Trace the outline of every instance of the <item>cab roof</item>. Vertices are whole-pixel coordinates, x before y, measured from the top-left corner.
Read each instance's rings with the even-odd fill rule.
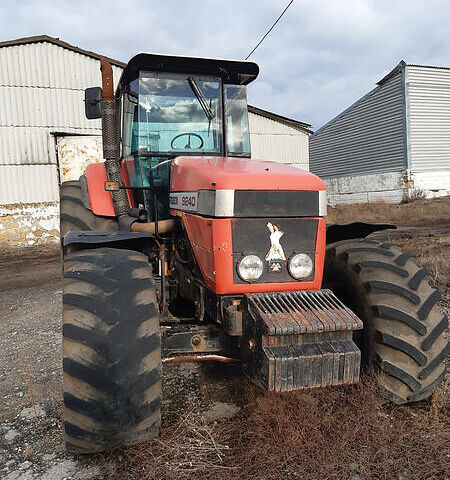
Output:
[[[122,73],[120,81],[120,86],[122,87],[139,77],[139,71],[182,73],[208,75],[220,77],[226,83],[241,85],[246,85],[256,79],[259,73],[259,69],[258,65],[252,62],[192,57],[172,55],[165,55],[149,53],[138,53],[131,58]]]

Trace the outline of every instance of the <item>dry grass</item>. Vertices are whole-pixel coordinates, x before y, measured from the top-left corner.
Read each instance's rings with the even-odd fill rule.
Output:
[[[162,436],[148,443],[104,456],[104,475],[111,478],[132,479],[205,479],[255,479],[280,480],[295,479],[351,479],[355,480],[376,479],[444,479],[450,466],[450,428],[448,423],[449,403],[449,385],[442,387],[431,403],[413,408],[384,405],[376,390],[376,383],[373,377],[366,375],[361,385],[287,394],[269,394],[250,388],[247,392],[243,409],[231,420],[207,424],[198,412],[190,411],[184,413],[171,425],[163,425]]]
[[[397,205],[381,202],[377,202],[366,204],[340,205],[333,207],[329,207],[327,221],[332,223],[337,222],[365,221],[370,222],[393,223],[401,226],[416,225],[416,226],[441,224],[449,222],[450,200],[450,196],[429,200],[421,199],[408,203]]]
[[[359,221],[392,223],[398,226],[400,230],[389,230],[377,234],[388,241],[401,246],[404,250],[412,253],[416,256],[418,264],[427,268],[429,274],[428,279],[433,287],[441,289],[444,310],[449,314],[450,304],[450,212],[450,197],[444,197],[430,200],[418,199],[409,203],[395,205],[382,202],[367,204],[341,205],[334,208],[329,208],[328,222],[333,223]]]
[[[400,245],[403,250],[413,253],[416,257],[417,263],[427,269],[428,273],[428,280],[432,287],[440,289],[441,294],[442,306],[447,316],[450,312],[450,234],[436,234],[431,230],[427,232],[418,233],[400,232],[387,233],[387,238],[394,243]]]

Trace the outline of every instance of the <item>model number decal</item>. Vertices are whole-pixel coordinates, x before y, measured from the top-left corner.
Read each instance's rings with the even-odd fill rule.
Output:
[[[197,192],[178,192],[174,193],[170,193],[169,200],[170,208],[175,209],[189,211],[197,211]]]

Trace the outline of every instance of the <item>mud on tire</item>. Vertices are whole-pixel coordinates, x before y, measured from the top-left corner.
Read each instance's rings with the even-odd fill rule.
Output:
[[[160,421],[161,387],[161,363],[159,321],[159,313],[151,270],[145,255],[134,251],[106,248],[73,252],[66,255],[63,272],[63,373],[64,395],[64,434],[66,450],[77,453],[91,453],[140,442],[159,433]]]
[[[60,234],[62,238],[68,231],[116,231],[118,228],[117,220],[95,215],[83,202],[81,183],[83,176],[77,181],[70,181],[62,183],[60,190]]]
[[[338,242],[328,245],[326,252],[324,286],[333,290],[363,320],[364,330],[359,341],[362,352],[363,363],[378,366],[381,372],[379,380],[387,398],[398,405],[428,398],[445,377],[445,360],[449,352],[449,344],[443,335],[448,323],[447,319],[441,312],[438,304],[440,297],[439,291],[431,288],[426,279],[426,270],[417,266],[411,254],[402,252],[399,247],[367,239],[358,239]]]

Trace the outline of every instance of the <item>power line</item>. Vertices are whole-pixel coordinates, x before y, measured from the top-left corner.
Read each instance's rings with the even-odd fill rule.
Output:
[[[264,40],[269,34],[283,16],[288,9],[290,7],[294,0],[291,0],[289,4],[288,4],[280,15],[274,23],[261,39],[258,43],[253,49],[247,56],[245,59],[246,60],[251,56]]]

